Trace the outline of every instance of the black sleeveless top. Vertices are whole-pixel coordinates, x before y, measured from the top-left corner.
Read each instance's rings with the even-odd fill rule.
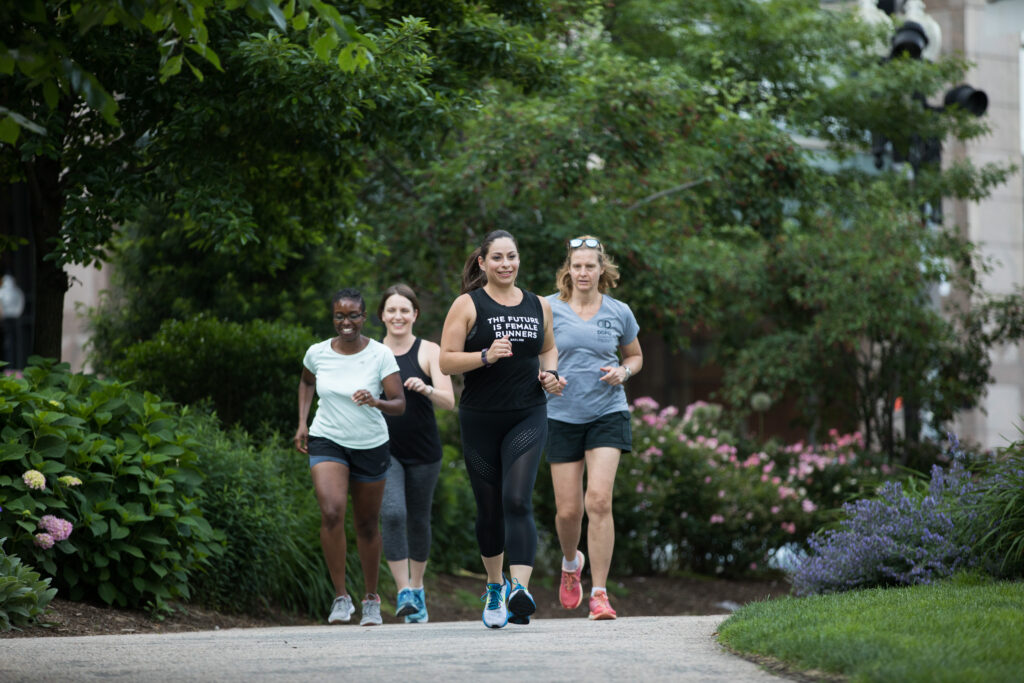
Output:
[[[543,344],[544,326],[543,311],[539,298],[533,293],[523,290],[523,299],[517,306],[504,306],[494,301],[481,287],[469,293],[476,309],[476,321],[466,338],[464,350],[478,352],[489,347],[496,339],[508,335],[511,342],[513,355],[499,360],[491,366],[472,370],[464,374],[464,387],[460,400],[460,406],[483,411],[498,411],[546,405],[546,396],[538,379],[539,365],[538,357]]]
[[[388,428],[390,440],[389,447],[391,454],[402,464],[429,464],[442,460],[442,449],[433,404],[427,396],[405,388],[406,410],[402,416],[384,415]],[[409,352],[396,357],[402,382],[412,377],[417,377],[432,387],[432,381],[421,369],[417,358],[422,339],[416,338]]]

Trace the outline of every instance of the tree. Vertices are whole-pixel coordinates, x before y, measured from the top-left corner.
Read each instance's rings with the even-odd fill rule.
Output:
[[[564,238],[585,232],[599,235],[624,268],[619,295],[636,309],[643,329],[660,332],[681,348],[697,333],[711,340],[713,359],[728,370],[723,395],[741,416],[755,391],[795,400],[812,439],[818,427],[865,425],[869,438],[895,453],[892,406],[895,396],[919,402],[936,426],[958,409],[976,404],[988,379],[988,348],[1021,335],[1021,298],[989,299],[979,287],[984,264],[957,227],[924,221],[920,207],[940,196],[980,199],[1012,171],[1009,165],[922,167],[911,183],[898,167],[877,172],[864,162],[872,133],[879,132],[905,151],[913,131],[925,137],[968,139],[984,131],[983,122],[955,110],[922,110],[919,96],[931,99],[962,76],[967,64],[955,57],[932,64],[901,59],[880,65],[871,48],[878,36],[845,12],[827,11],[802,0],[668,2],[633,0],[606,7],[598,3],[540,3],[544,19],[527,22],[535,39],[554,53],[549,62],[518,58],[508,63],[500,49],[470,69],[454,57],[500,42],[475,19],[449,23],[437,15],[430,16],[431,87],[450,94],[478,78],[476,116],[456,116],[423,148],[383,138],[362,161],[347,218],[359,224],[370,267],[349,274],[374,289],[401,279],[416,285],[428,305],[421,326],[436,328],[456,290],[462,261],[484,233],[499,226],[518,236],[525,265],[519,282],[537,292],[551,292]],[[928,305],[930,290],[944,282],[956,282],[971,305],[942,312]],[[133,244],[166,269],[162,256],[136,239]],[[801,146],[807,138],[829,145],[825,154]],[[208,300],[198,295],[190,303],[203,310]]]
[[[405,278],[449,298],[459,263],[484,232],[499,225],[517,233],[528,269],[520,278],[526,286],[550,292],[563,238],[586,232],[599,234],[626,266],[621,295],[637,309],[644,329],[660,331],[679,347],[695,332],[712,337],[713,358],[727,369],[723,396],[743,415],[754,391],[796,400],[812,439],[823,423],[866,427],[868,439],[896,454],[892,409],[897,395],[921,407],[935,428],[959,409],[976,405],[989,379],[988,348],[1020,337],[1022,297],[987,298],[978,277],[986,266],[958,227],[923,220],[920,207],[943,196],[979,200],[1014,170],[1009,164],[925,166],[910,183],[899,167],[877,172],[863,163],[872,132],[882,133],[905,155],[913,137],[969,139],[984,132],[983,122],[955,109],[923,109],[920,104],[961,79],[968,64],[954,57],[932,64],[903,59],[880,65],[871,48],[877,36],[846,13],[820,10],[816,4],[791,0],[745,3],[710,1],[682,3],[633,0],[587,17],[550,39],[579,61],[566,77],[570,87],[555,97],[506,95],[429,164],[410,160],[396,172],[384,168],[370,179],[390,189],[364,192],[368,219],[392,252],[412,255],[386,271],[388,279]],[[971,306],[938,310],[930,305],[930,292],[944,282],[955,283]],[[801,148],[798,138],[816,139],[830,146],[826,155]],[[455,228],[459,237],[446,244],[421,238]]]
[[[162,223],[164,232],[180,227],[184,241],[205,258],[241,257],[263,277],[272,276],[300,255],[297,246],[322,243],[327,235],[359,236],[358,221],[346,220],[344,208],[352,203],[351,187],[367,152],[384,143],[426,149],[435,137],[428,133],[450,126],[449,117],[473,105],[453,69],[447,82],[431,85],[433,63],[426,42],[431,29],[424,21],[354,7],[367,33],[356,32],[334,5],[312,0],[283,5],[256,0],[245,5],[253,17],[229,11],[241,2],[199,4],[189,35],[204,56],[224,55],[226,73],[216,69],[201,80],[174,78],[160,84],[155,77],[181,55],[164,51],[161,30],[186,34],[178,2],[134,3],[143,16],[138,22],[112,10],[112,23],[99,29],[80,6],[56,2],[45,6],[56,14],[40,18],[26,11],[18,16],[46,34],[83,74],[118,95],[117,126],[110,126],[110,108],[79,108],[73,91],[53,101],[49,94],[62,77],[58,72],[18,72],[4,82],[22,117],[45,131],[3,147],[6,182],[24,180],[31,198],[36,249],[37,297],[35,352],[59,358],[62,303],[67,284],[62,265],[98,261],[111,238],[113,225],[133,221],[143,209]],[[496,14],[470,12],[470,6],[454,2],[447,11],[460,17],[461,35],[449,36],[449,50],[487,34],[507,39],[471,57],[470,65],[479,69],[501,51],[500,67],[545,70],[543,59],[520,58],[508,48],[517,30]],[[168,25],[146,19],[149,10],[172,20]],[[342,45],[337,32],[351,29],[354,41]],[[271,16],[278,27],[267,32],[262,16]],[[291,22],[290,34],[282,34],[282,18]],[[88,4],[95,10],[117,3]]]
[[[204,78],[200,65],[207,62],[220,70],[220,59],[210,44],[207,18],[221,9],[231,10],[244,9],[248,16],[273,22],[281,32],[290,26],[300,30],[315,24],[310,34],[311,43],[323,60],[340,43],[352,43],[338,54],[338,66],[346,70],[367,62],[372,44],[356,30],[354,20],[321,0],[100,0],[73,3],[66,0],[23,0],[0,7],[0,37],[0,75],[15,77],[13,87],[36,91],[34,98],[43,100],[50,110],[57,109],[63,97],[79,100],[100,113],[109,124],[116,125],[119,105],[104,82],[83,63],[83,55],[76,51],[73,38],[117,26],[133,34],[151,34],[158,39],[151,45],[159,55],[159,74],[162,82],[175,75],[186,65],[199,81]],[[0,141],[15,144],[23,126],[33,133],[43,134],[46,130],[33,115],[34,104],[27,111],[0,107]]]

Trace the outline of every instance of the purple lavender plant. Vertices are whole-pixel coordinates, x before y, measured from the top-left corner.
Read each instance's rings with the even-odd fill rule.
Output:
[[[899,482],[888,482],[880,488],[876,498],[859,500],[842,506],[846,517],[839,524],[839,528],[816,533],[808,539],[811,552],[795,571],[792,578],[795,594],[800,595],[837,592],[858,588],[929,583],[961,569],[978,565],[979,559],[972,548],[977,536],[977,504],[982,488],[971,476],[959,456],[947,470],[934,465],[927,493],[917,496],[908,494]]]

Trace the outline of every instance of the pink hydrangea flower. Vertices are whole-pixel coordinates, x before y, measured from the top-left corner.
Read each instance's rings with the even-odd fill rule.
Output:
[[[721,514],[716,514],[711,515],[709,522],[712,524],[719,524],[724,523],[725,519]]]
[[[814,504],[810,499],[804,499],[801,504],[803,509],[805,513],[810,513],[814,512],[817,508],[816,504]]]
[[[791,522],[783,522],[779,525],[783,530],[790,534],[794,534],[796,530],[795,523]]]
[[[35,533],[34,544],[43,549],[51,549],[55,542],[53,537],[47,533]]]
[[[634,407],[644,410],[656,411],[659,407],[659,405],[652,397],[639,397],[633,403]]]
[[[39,526],[44,529],[51,536],[54,541],[62,541],[67,539],[73,530],[73,525],[69,521],[50,515],[44,515],[39,522]]]
[[[23,474],[22,478],[26,486],[32,489],[41,490],[45,489],[46,483],[45,476],[40,472],[38,470],[30,469]]]

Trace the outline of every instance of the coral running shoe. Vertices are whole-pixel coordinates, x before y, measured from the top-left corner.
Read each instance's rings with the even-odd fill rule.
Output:
[[[617,616],[615,610],[611,607],[607,593],[603,591],[599,591],[590,597],[589,607],[590,609],[589,620],[614,620]]]
[[[585,562],[584,554],[581,551],[577,550],[576,558],[577,562],[577,570],[571,571],[561,570],[561,583],[559,591],[559,599],[562,607],[568,609],[576,609],[582,602],[583,593],[580,581]]]

